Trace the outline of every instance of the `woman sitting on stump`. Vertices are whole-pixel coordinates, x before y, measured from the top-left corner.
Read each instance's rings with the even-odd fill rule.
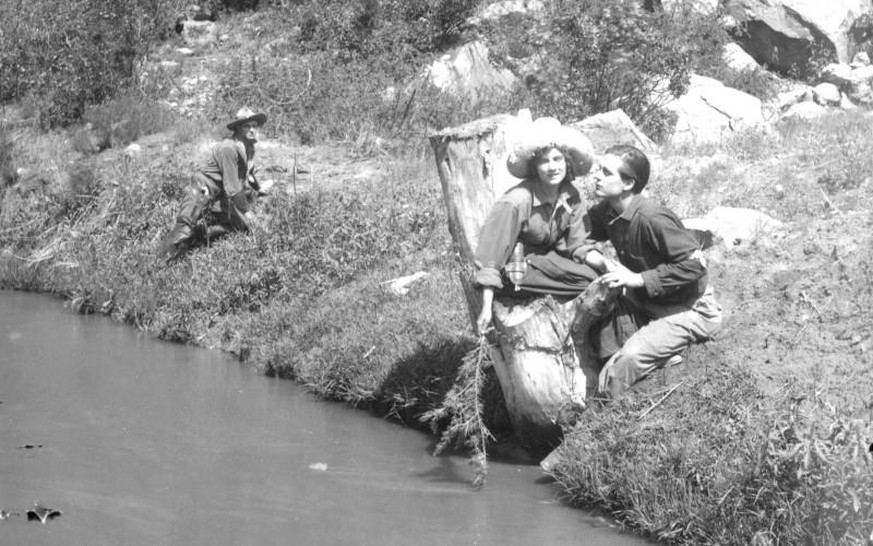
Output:
[[[476,272],[475,285],[481,289],[482,307],[477,323],[478,333],[483,334],[491,323],[493,296],[529,296],[533,294],[550,294],[572,296],[582,293],[598,273],[581,263],[585,255],[581,250],[588,234],[585,228],[586,203],[574,183],[574,179],[588,172],[592,163],[593,149],[589,140],[578,131],[562,125],[554,118],[539,118],[521,144],[515,147],[507,162],[509,172],[523,181],[506,192],[493,206],[481,230],[475,257]]]

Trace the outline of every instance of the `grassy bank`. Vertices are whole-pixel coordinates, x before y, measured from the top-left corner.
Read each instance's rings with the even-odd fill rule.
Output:
[[[873,258],[872,167],[865,151],[873,137],[863,117],[843,116],[811,124],[785,126],[771,135],[750,135],[715,148],[666,150],[651,186],[652,195],[690,217],[719,205],[744,206],[766,211],[784,223],[784,229],[709,252],[712,279],[727,315],[725,330],[716,341],[690,349],[679,387],[653,409],[666,391],[650,384],[636,398],[587,415],[568,435],[554,474],[570,502],[603,510],[641,532],[675,544],[862,543],[873,526],[873,484],[868,447],[873,369],[870,365],[871,324],[867,318],[873,299],[868,281]],[[284,178],[258,206],[267,230],[250,235],[231,235],[167,268],[153,257],[157,243],[172,222],[196,143],[175,140],[176,147],[130,159],[113,149],[94,156],[75,151],[67,135],[6,131],[7,165],[29,167],[31,174],[10,179],[0,195],[0,287],[48,292],[66,298],[77,312],[102,312],[161,338],[225,350],[268,374],[296,379],[325,397],[372,409],[418,427],[422,413],[440,407],[453,384],[463,357],[473,346],[435,169],[423,143],[418,152],[382,158],[374,176],[361,181],[353,168],[320,188],[294,195]],[[420,270],[430,274],[403,297],[388,293],[381,282]]]
[[[0,212],[0,287],[53,293],[67,299],[77,312],[101,312],[162,338],[225,350],[268,374],[294,378],[328,397],[360,405],[378,405],[382,410],[410,420],[438,402],[453,378],[460,357],[471,343],[439,191],[435,172],[424,155],[386,160],[371,181],[332,179],[330,188],[291,195],[287,180],[279,180],[276,191],[258,204],[266,230],[249,236],[234,234],[168,268],[154,258],[159,238],[170,228],[189,172],[193,143],[147,159],[126,157],[113,149],[95,156],[84,156],[69,148],[69,141],[63,134],[43,135],[22,131],[6,134],[14,165],[27,165],[30,174],[3,188]],[[381,282],[417,271],[430,273],[404,297],[384,291]]]
[[[873,332],[868,310],[873,301],[868,275],[873,258],[873,166],[864,150],[873,140],[867,116],[839,115],[815,122],[784,124],[775,133],[751,135],[713,147],[666,150],[651,188],[656,197],[688,217],[700,215],[719,205],[754,208],[782,221],[783,228],[761,232],[731,248],[722,245],[707,252],[712,283],[725,310],[725,327],[715,341],[689,349],[685,369],[670,374],[680,385],[674,392],[652,380],[635,398],[607,408],[568,431],[554,475],[571,501],[583,506],[603,509],[650,535],[672,544],[866,544],[873,527],[873,460],[870,453],[873,380],[870,351]]]

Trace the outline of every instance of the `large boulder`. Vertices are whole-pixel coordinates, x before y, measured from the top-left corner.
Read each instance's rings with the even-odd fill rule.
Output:
[[[768,215],[752,209],[718,206],[701,218],[681,220],[685,227],[704,233],[712,233],[715,237],[715,242],[729,248],[753,241],[759,238],[770,237],[784,228],[784,224]]]
[[[726,86],[717,80],[697,75],[692,75],[688,93],[668,103],[665,107],[673,111],[677,116],[676,128],[671,138],[672,144],[694,144],[716,142],[733,133],[751,129],[769,130],[770,126],[764,115],[763,105],[760,99],[738,90]]]
[[[611,146],[621,144],[627,144],[632,145],[650,154],[657,152],[657,145],[639,129],[624,111],[619,109],[595,115],[569,125],[579,130],[590,139],[597,152],[602,152]]]
[[[734,42],[728,42],[723,48],[722,57],[729,68],[738,72],[747,71],[753,71],[761,68],[754,58],[750,55],[738,44]]]
[[[791,106],[782,114],[781,119],[804,120],[811,120],[819,118],[826,115],[829,110],[824,106],[812,101],[804,101]]]
[[[850,36],[850,31],[856,19],[873,11],[872,0],[725,0],[725,8],[738,24],[737,40],[758,62],[784,74],[811,75],[820,59],[847,62],[855,52],[857,45]]]
[[[518,80],[510,70],[497,68],[490,63],[487,49],[481,41],[473,41],[455,48],[442,56],[427,67],[424,72],[425,79],[441,91],[453,93],[460,96],[465,96],[475,101],[479,101],[495,91],[508,91]]]

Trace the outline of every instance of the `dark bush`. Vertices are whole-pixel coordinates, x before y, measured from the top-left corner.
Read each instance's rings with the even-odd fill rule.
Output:
[[[152,43],[171,26],[182,0],[71,0],[64,2],[36,1],[3,2],[0,6],[0,18],[5,21],[4,32],[0,34],[0,103],[30,97],[43,127],[64,126],[78,119],[89,105],[98,104],[113,96],[119,90],[134,85],[138,78],[138,65]]]

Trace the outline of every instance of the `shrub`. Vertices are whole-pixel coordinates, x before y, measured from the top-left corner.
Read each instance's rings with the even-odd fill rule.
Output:
[[[525,27],[522,41],[533,54],[533,64],[537,67],[526,79],[542,113],[564,119],[578,119],[600,112],[621,108],[638,123],[643,123],[670,97],[679,95],[688,85],[690,49],[682,36],[676,35],[665,16],[644,11],[636,0],[621,0],[614,2],[587,0],[576,2],[553,0],[543,15]]]
[[[664,104],[685,91],[696,62],[710,62],[727,36],[718,28],[716,14],[702,14],[684,2],[669,11],[649,11],[642,9],[639,0],[585,0],[581,1],[551,0],[537,18],[509,18],[496,24],[491,31],[497,52],[523,73],[540,114],[567,120],[580,119],[593,114],[620,108],[649,133],[656,135],[668,133],[675,121],[663,108]]]
[[[73,0],[58,2],[43,0],[29,2],[19,1],[0,4],[0,17],[8,23],[0,35],[0,103],[30,96],[37,109],[41,124],[46,127],[67,125],[81,116],[88,105],[101,103],[121,89],[137,83],[137,66],[149,47],[171,24],[182,0]]]
[[[464,22],[480,2],[473,0],[361,0],[352,3],[347,0],[330,0],[326,2],[311,1],[295,9],[301,22],[298,42],[303,51],[332,51],[343,57],[368,56],[398,48],[420,54],[437,51],[457,42],[464,29]]]
[[[141,136],[162,131],[172,126],[175,120],[175,116],[166,106],[144,97],[137,92],[130,92],[116,97],[102,104],[90,107],[84,112],[83,120],[91,125],[98,138],[105,142],[108,147],[122,147],[136,140]]]
[[[301,57],[291,57],[277,53],[258,60],[237,58],[220,83],[218,97],[213,114],[218,119],[233,106],[250,99],[253,89],[261,99],[270,118],[270,127],[280,134],[294,134],[306,145],[330,140],[351,142],[358,149],[377,138],[398,138],[422,137],[429,131],[520,107],[528,96],[524,89],[491,93],[479,98],[455,95],[438,90],[422,80],[414,81],[415,76],[410,67],[424,62],[423,58],[414,61],[401,50],[371,56],[346,59],[327,52],[313,52]]]

